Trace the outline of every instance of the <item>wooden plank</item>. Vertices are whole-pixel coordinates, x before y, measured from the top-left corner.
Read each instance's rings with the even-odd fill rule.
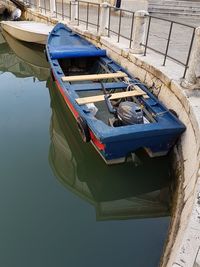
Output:
[[[110,100],[122,98],[136,96],[141,96],[147,94],[141,90],[139,93],[137,90],[133,90],[133,91],[120,92],[111,94]],[[105,95],[96,95],[98,96],[94,96],[78,98],[77,97],[76,102],[80,105],[91,103],[102,101],[106,100],[105,99]]]
[[[107,79],[112,78],[122,78],[127,77],[127,74],[123,72],[119,71],[115,73],[93,74],[91,75],[85,75],[69,76],[65,76],[60,79],[63,79],[61,80],[65,82],[68,81],[66,82],[80,81],[97,80]]]
[[[135,85],[134,84],[134,88],[139,92],[143,92],[143,96],[144,98],[148,98],[150,97],[146,94],[147,93],[143,91],[139,86]]]

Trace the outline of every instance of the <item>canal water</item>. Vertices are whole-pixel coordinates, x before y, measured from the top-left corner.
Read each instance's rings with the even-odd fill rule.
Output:
[[[141,151],[124,165],[107,166],[99,156],[90,144],[84,144],[79,135],[74,121],[50,77],[48,66],[43,55],[43,49],[36,46],[23,44],[4,33],[0,37],[0,267],[67,267],[154,267],[158,266],[168,229],[170,220],[169,214],[171,174],[169,158],[149,159]]]

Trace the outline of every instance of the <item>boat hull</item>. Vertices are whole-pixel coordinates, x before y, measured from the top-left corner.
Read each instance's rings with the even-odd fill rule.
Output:
[[[1,26],[3,29],[5,31],[15,38],[21,41],[23,41],[31,43],[46,44],[47,38],[49,33],[53,27],[51,26],[46,25],[42,23],[32,22],[21,22],[15,21],[17,22],[11,21],[3,21],[2,23],[1,21]]]
[[[99,154],[108,165],[117,164],[125,162],[128,156],[129,156],[136,151],[143,148],[151,158],[156,157],[163,156],[167,155],[179,136],[179,133],[173,133],[169,134],[164,131],[160,131],[160,134],[155,134],[154,130],[143,133],[142,132],[133,134],[131,133],[125,138],[127,139],[121,138],[116,140],[112,137],[112,141],[103,143],[102,144],[101,140],[96,137],[94,132],[90,128],[89,130],[91,138],[90,142],[94,147]],[[56,85],[66,104],[76,120],[80,116],[79,112],[73,104],[71,98],[66,94],[66,90],[61,86],[55,75],[52,70],[53,81],[55,81]]]
[[[146,97],[140,95],[138,99],[140,100],[142,105],[150,111],[147,112],[154,114],[156,119],[147,123],[137,124],[133,124],[117,127],[112,127],[106,122],[99,119],[88,110],[87,105],[78,103],[76,98],[79,98],[78,91],[82,91],[84,86],[86,91],[93,91],[100,85],[92,82],[86,84],[81,82],[71,83],[65,80],[63,81],[64,73],[60,64],[62,64],[62,55],[65,63],[67,56],[71,57],[73,48],[78,51],[80,57],[88,53],[89,61],[91,58],[91,51],[95,50],[93,45],[86,41],[82,41],[83,38],[73,32],[62,24],[58,24],[50,34],[48,40],[46,47],[47,57],[51,67],[53,79],[56,83],[57,87],[77,122],[80,132],[82,132],[79,123],[81,119],[86,125],[89,138],[83,138],[84,141],[90,140],[91,143],[102,157],[107,164],[111,164],[124,162],[127,157],[141,148],[146,150],[150,157],[154,157],[166,155],[171,149],[177,140],[181,133],[185,130],[185,126],[166,108],[162,104],[158,99],[149,92],[145,85],[138,81],[140,89],[145,92]],[[108,57],[104,55],[98,57],[100,63],[110,68],[111,73],[121,71],[127,75],[131,81],[135,79],[124,69]],[[59,37],[65,36],[60,42],[62,45],[66,42],[67,44],[59,49]],[[119,80],[114,84],[120,87],[125,84]],[[107,82],[104,82],[105,86],[111,85]],[[86,49],[87,44],[89,47],[87,52]],[[81,45],[85,48],[81,50]],[[71,62],[75,62],[72,57]],[[68,35],[64,36],[66,31]],[[101,52],[97,51],[99,56]],[[96,75],[87,75],[93,77]]]

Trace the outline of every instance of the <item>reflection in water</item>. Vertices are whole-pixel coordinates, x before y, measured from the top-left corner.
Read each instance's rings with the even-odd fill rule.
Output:
[[[51,142],[49,153],[49,161],[55,175],[64,186],[79,196],[93,205],[96,211],[97,220],[118,219],[157,217],[169,215],[169,186],[170,180],[168,159],[164,157],[157,159],[151,159],[139,152],[133,161],[128,162],[124,164],[109,166],[105,164],[90,144],[83,143],[75,126],[75,121],[58,92],[53,82],[49,79],[48,84],[50,93],[52,113],[50,130]]]
[[[41,81],[47,80],[49,76],[49,67],[44,55],[43,50],[41,46],[27,44],[19,41],[14,38],[5,32],[3,31],[1,36],[0,43],[0,71],[5,72],[9,72],[13,73],[17,77],[35,77]],[[5,40],[4,42],[2,39],[2,34]]]

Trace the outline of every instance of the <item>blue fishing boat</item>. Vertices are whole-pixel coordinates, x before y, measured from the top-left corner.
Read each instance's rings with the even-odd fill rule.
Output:
[[[141,148],[145,149],[151,157],[166,155],[175,143],[180,135],[185,129],[185,127],[174,114],[167,109],[148,89],[140,80],[129,74],[129,72],[119,65],[106,55],[106,51],[98,48],[63,24],[59,23],[54,28],[49,35],[46,46],[46,55],[51,67],[53,79],[57,86],[67,105],[76,119],[78,128],[84,142],[91,142],[102,157],[109,164],[123,162],[132,153]]]

